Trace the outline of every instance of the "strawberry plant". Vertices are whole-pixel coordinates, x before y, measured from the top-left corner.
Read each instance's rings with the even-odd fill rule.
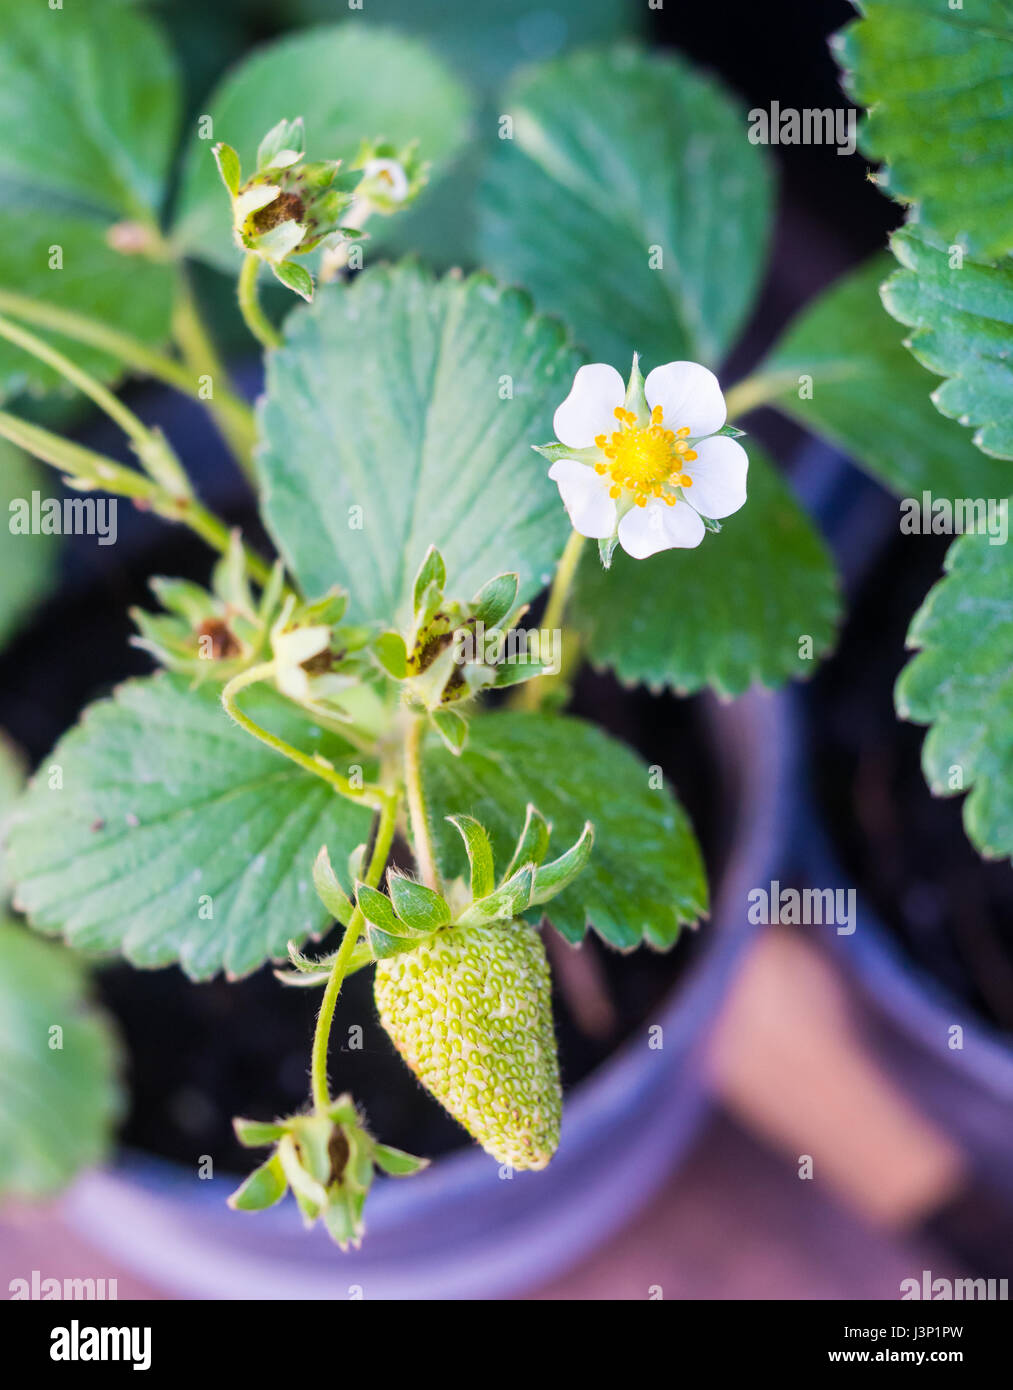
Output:
[[[178,964],[192,981],[244,977],[272,961],[282,988],[320,991],[307,1104],[294,1114],[236,1119],[239,1142],[268,1153],[230,1200],[239,1211],[263,1210],[287,1194],[342,1247],[360,1240],[374,1175],[412,1176],[426,1161],[385,1144],[355,1101],[355,1060],[346,1058],[335,1095],[331,1034],[345,979],[372,970],[376,1008],[390,1041],[427,1091],[506,1169],[543,1169],[566,1136],[543,931],[578,946],[590,930],[616,950],[668,950],[709,912],[704,861],[687,814],[661,772],[593,724],[563,712],[583,659],[631,684],[727,696],[808,676],[832,643],[840,605],[830,557],[778,470],[736,422],[757,403],[777,404],[901,484],[922,464],[945,490],[980,456],[931,407],[922,377],[884,320],[860,317],[881,266],[836,285],[750,376],[727,390],[717,374],[754,306],[769,244],[772,182],[765,151],[745,138],[745,114],[720,86],[682,60],[616,45],[533,65],[508,87],[509,127],[493,124],[474,208],[483,271],[437,275],[418,260],[384,256],[476,130],[466,87],[418,42],[347,21],[288,35],[247,57],[181,130],[179,73],[158,26],[127,0],[53,10],[1,0],[0,109],[11,103],[0,167],[18,194],[0,214],[8,250],[0,270],[0,437],[16,469],[32,454],[82,497],[115,496],[200,537],[216,555],[208,585],[156,575],[150,605],[133,611],[137,642],[158,668],[93,703],[47,757],[10,817],[8,874],[28,925],[81,951],[151,969]],[[248,477],[270,547],[231,528],[199,497],[190,462],[117,391],[132,373],[202,401]],[[236,301],[264,367],[264,390],[252,410],[216,352],[196,263],[234,278]],[[61,434],[28,397],[81,393],[121,431],[128,462]],[[81,1019],[104,1129],[115,1110],[97,1021]],[[5,926],[0,948],[29,958],[42,944]],[[58,998],[77,977],[36,964]]]

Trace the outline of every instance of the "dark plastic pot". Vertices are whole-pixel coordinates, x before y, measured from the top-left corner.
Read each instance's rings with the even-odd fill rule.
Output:
[[[1009,1159],[1013,1136],[1013,1040],[971,1009],[911,959],[863,897],[859,883],[855,932],[849,935],[828,934],[828,939],[882,1024],[876,1039],[881,1060],[925,1112],[969,1152],[981,1175],[1013,1199],[1013,1174]],[[801,459],[797,482],[811,511],[817,516],[834,549],[849,592],[853,593],[898,525],[897,504],[856,471],[845,459],[823,446],[815,446]],[[810,786],[802,790],[794,817],[793,853],[806,884],[841,885],[849,883]],[[809,699],[798,693],[804,742],[809,747],[808,769],[817,753]],[[954,1024],[962,1030],[962,1048],[950,1046]]]
[[[663,1048],[651,1051],[643,1036],[627,1043],[567,1097],[560,1151],[545,1172],[500,1179],[498,1164],[475,1148],[451,1154],[411,1181],[380,1181],[368,1200],[368,1235],[361,1251],[341,1256],[321,1231],[304,1233],[291,1200],[255,1217],[232,1214],[224,1204],[232,1182],[225,1177],[201,1182],[189,1171],[128,1153],[114,1169],[85,1177],[68,1195],[65,1210],[70,1223],[89,1241],[169,1292],[197,1298],[347,1299],[356,1284],[368,1298],[495,1298],[528,1291],[566,1270],[631,1219],[676,1167],[698,1129],[706,1104],[701,1057],[712,1025],[753,932],[742,909],[749,887],[770,880],[783,854],[782,833],[790,818],[791,739],[787,701],[755,692],[732,705],[706,707],[731,827],[731,847],[699,952],[666,1005],[650,1020],[663,1028]]]

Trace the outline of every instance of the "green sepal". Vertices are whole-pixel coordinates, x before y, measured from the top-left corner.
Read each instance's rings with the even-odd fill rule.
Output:
[[[470,885],[472,898],[477,900],[489,896],[495,885],[493,851],[488,833],[478,821],[467,815],[446,816],[447,821],[457,829],[464,842],[470,865]]]
[[[273,168],[287,168],[305,154],[305,134],[303,118],[299,117],[291,121],[282,118],[263,138],[258,148],[257,157],[257,168],[258,174]],[[283,153],[286,157],[279,163],[277,157]]]
[[[607,570],[611,568],[612,558],[618,542],[618,536],[616,535],[606,538],[602,538],[598,540],[599,557],[603,568]]]
[[[714,432],[714,437],[718,436],[722,436],[734,438],[744,437],[748,432],[727,423],[718,430]]]
[[[223,183],[228,191],[233,197],[238,194],[241,178],[241,169],[239,156],[234,148],[224,142],[220,142],[211,149]]]
[[[373,1158],[377,1166],[390,1176],[397,1177],[410,1176],[426,1168],[430,1160],[412,1155],[400,1149],[374,1142],[373,1149]]]
[[[323,1189],[331,1183],[331,1158],[329,1145],[332,1135],[332,1126],[328,1117],[318,1114],[294,1116],[288,1123],[289,1132],[297,1143],[303,1167]]]
[[[509,614],[516,600],[519,586],[519,577],[517,573],[506,572],[496,576],[483,585],[471,602],[472,617],[484,623],[486,627],[493,627]]]
[[[467,723],[461,715],[452,709],[438,709],[430,712],[430,719],[443,743],[454,756],[459,756],[467,743]]]
[[[546,902],[569,886],[586,865],[590,857],[594,841],[594,827],[589,820],[585,825],[580,837],[570,849],[557,859],[536,869],[529,905],[536,906]]]
[[[286,1131],[284,1125],[277,1123],[256,1121],[238,1117],[233,1120],[233,1127],[239,1143],[245,1147],[262,1147],[275,1143],[282,1138]]]
[[[546,820],[532,803],[528,803],[524,825],[504,877],[508,879],[516,870],[527,864],[533,864],[536,868],[541,865],[548,850],[551,828]]]
[[[385,959],[415,949],[423,938],[418,936],[407,936],[388,932],[371,924],[367,928],[367,939],[374,960]]]
[[[439,550],[434,546],[430,546],[420,566],[415,579],[413,591],[413,606],[417,615],[423,606],[423,597],[430,584],[434,583],[442,593],[446,583],[446,570],[443,558]]]
[[[637,417],[639,424],[644,425],[649,421],[651,412],[647,402],[644,387],[644,380],[639,363],[639,354],[634,351],[631,370],[624,401],[625,409],[633,412]]]
[[[602,453],[596,446],[587,446],[580,448],[571,448],[558,442],[554,441],[543,445],[531,445],[532,449],[540,454],[551,462],[561,459],[572,459],[590,465],[602,462]]]
[[[534,876],[534,866],[528,863],[489,894],[472,902],[458,917],[457,924],[464,926],[477,926],[499,920],[517,917],[530,905]]]
[[[445,899],[436,891],[401,874],[391,871],[387,877],[388,892],[396,914],[404,924],[416,931],[431,933],[449,924],[451,920],[450,908]]]
[[[721,523],[714,519],[698,514],[707,531],[714,533],[719,533],[722,529]]]
[[[401,935],[404,927],[396,915],[391,901],[382,893],[360,881],[356,886],[357,903],[360,910],[368,923],[393,936]]]
[[[288,1184],[280,1158],[275,1154],[254,1170],[227,1199],[227,1205],[234,1210],[245,1211],[257,1211],[269,1208],[281,1200],[287,1191]]]
[[[404,680],[407,674],[407,651],[405,642],[401,634],[394,631],[386,631],[374,640],[372,649],[380,665],[387,674],[396,680]]]
[[[311,302],[313,298],[314,287],[312,276],[306,268],[289,260],[275,261],[270,259],[269,264],[276,278],[287,288],[299,295],[307,302]]]
[[[515,662],[504,662],[495,667],[495,674],[492,684],[494,688],[506,688],[546,674],[550,668],[542,662],[528,660]]]
[[[322,845],[314,863],[312,874],[314,887],[322,903],[342,926],[347,926],[353,911],[353,905],[341,887],[331,864],[327,847]]]

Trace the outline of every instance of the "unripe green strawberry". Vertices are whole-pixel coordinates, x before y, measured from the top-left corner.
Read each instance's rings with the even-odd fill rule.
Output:
[[[551,1009],[550,976],[544,947],[538,932],[523,921],[498,921],[483,925],[450,927],[435,934],[414,949],[377,961],[374,992],[381,1021],[396,1047],[423,1084],[493,1157],[518,1169],[545,1168],[559,1143],[561,1091]]]

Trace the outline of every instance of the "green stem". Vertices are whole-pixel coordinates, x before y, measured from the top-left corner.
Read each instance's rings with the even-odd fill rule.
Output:
[[[253,336],[266,348],[272,349],[282,346],[282,338],[263,312],[259,300],[257,288],[257,279],[261,260],[254,252],[248,252],[244,259],[238,281],[238,303],[244,319]]]
[[[558,564],[542,620],[542,628],[548,632],[563,631],[563,621],[584,546],[584,537],[574,530],[570,535]],[[511,703],[516,708],[536,711],[541,707],[549,693],[563,680],[575,664],[580,639],[572,631],[565,633],[566,641],[560,645],[568,654],[568,658],[561,662],[560,670],[551,675],[539,676],[519,686]]]
[[[315,1109],[319,1112],[328,1109],[331,1100],[327,1072],[330,1033],[337,1002],[353,951],[364,919],[360,910],[356,907],[345,930],[326,985],[315,1027],[311,1060],[311,1089]],[[400,794],[388,793],[383,801],[372,852],[365,879],[369,887],[376,887],[389,857],[400,803]]]
[[[190,367],[150,348],[140,340],[81,314],[0,288],[0,311],[40,328],[46,329],[109,354],[130,369],[144,372],[186,395],[200,399],[199,386]],[[249,406],[238,397],[220,391],[216,403],[220,409],[227,409],[237,423],[242,419],[247,430],[253,432],[253,416]]]
[[[409,819],[414,852],[421,879],[425,885],[435,890],[439,890],[439,881],[422,779],[421,762],[421,746],[426,722],[424,718],[415,717],[411,721],[406,732],[404,742],[404,767]]]
[[[797,387],[799,377],[794,373],[753,373],[729,389],[726,396],[727,418],[731,421],[764,404],[775,403],[788,389]]]
[[[275,669],[273,662],[266,662],[252,667],[236,676],[226,684],[222,691],[221,698],[224,709],[237,724],[259,741],[281,754],[305,770],[321,778],[339,794],[358,804],[383,809],[387,793],[381,787],[367,783],[361,788],[354,787],[349,778],[338,772],[329,761],[319,755],[313,756],[305,753],[263,728],[238,707],[236,697],[243,689],[272,677]]]
[[[93,401],[127,436],[144,469],[176,498],[190,496],[189,481],[171,447],[160,433],[150,429],[108,389],[61,352],[23,326],[0,316],[0,336],[47,365]]]
[[[252,453],[256,440],[256,430],[251,410],[238,396],[232,387],[229,375],[205,326],[184,272],[182,271],[173,316],[173,333],[188,368],[196,377],[207,376],[211,378],[212,395],[203,399],[227,444],[248,478],[253,479]]]
[[[136,500],[165,519],[186,525],[222,555],[228,554],[231,532],[225,524],[193,497],[171,492],[158,481],[101,454],[70,441],[55,433],[0,410],[0,435],[65,474],[86,484],[88,490],[97,488]],[[244,552],[248,573],[263,587],[270,578],[271,568],[262,558],[244,545]]]

